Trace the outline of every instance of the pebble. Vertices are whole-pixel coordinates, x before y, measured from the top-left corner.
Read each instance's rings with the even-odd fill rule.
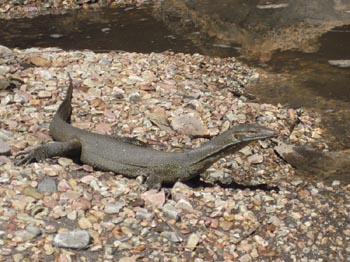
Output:
[[[192,249],[196,248],[200,240],[199,236],[195,233],[192,233],[188,238],[186,245],[186,248]]]
[[[25,242],[34,238],[40,235],[41,235],[42,232],[40,228],[33,226],[30,225],[26,227],[27,228],[23,230],[19,230],[15,232],[15,236],[20,240],[23,242]]]
[[[29,186],[30,187],[25,187],[22,192],[23,195],[29,196],[34,198],[35,199],[42,199],[44,196],[44,194],[37,189],[33,187]]]
[[[53,245],[57,247],[65,248],[78,249],[83,249],[87,247],[90,243],[91,239],[89,234],[87,231],[83,230],[77,230],[75,231],[63,232],[56,235],[53,240]]]
[[[157,190],[151,190],[147,191],[141,195],[142,198],[145,202],[158,208],[161,208],[165,202],[165,194],[163,190],[157,192]]]
[[[1,139],[0,140],[0,156],[3,155],[1,156],[6,156],[10,155],[11,150],[8,144],[9,143],[7,143]]]
[[[125,203],[123,202],[118,201],[118,202],[113,203],[109,203],[105,205],[104,212],[107,214],[116,214],[120,212],[121,210],[125,205]]]
[[[328,62],[330,65],[342,68],[349,68],[350,66],[350,60],[329,60]]]
[[[44,67],[49,67],[51,65],[51,61],[49,59],[39,56],[33,56],[29,58],[29,62],[35,65],[35,66]]]
[[[58,39],[63,37],[63,35],[61,34],[51,34],[50,37],[53,38]]]
[[[255,154],[250,156],[247,159],[247,161],[251,164],[258,164],[262,163],[264,159],[262,155]]]
[[[193,211],[193,205],[192,207],[191,203],[184,199],[180,199],[176,204],[175,206],[178,210],[179,209],[191,212]]]
[[[170,219],[178,220],[179,215],[179,211],[172,205],[168,203],[167,203],[163,206],[162,210],[165,216]]]
[[[51,96],[51,92],[45,91],[41,90],[43,91],[39,91],[38,96],[40,98],[50,98]]]
[[[200,116],[194,113],[190,113],[178,116],[177,116],[172,119],[171,124],[172,128],[182,134],[190,136],[207,136],[209,135],[209,131],[207,127],[204,124]]]
[[[38,185],[38,190],[41,192],[49,192],[54,193],[52,192],[57,192],[57,186],[56,181],[55,179],[51,177],[46,177],[48,178],[44,178]]]
[[[165,231],[160,234],[161,237],[165,238],[174,243],[179,243],[183,241],[183,238],[177,234],[178,233],[167,231]]]
[[[10,55],[14,52],[12,50],[5,46],[1,45],[0,46],[0,54],[5,55]]]
[[[65,167],[73,163],[73,160],[72,159],[60,157],[59,159],[58,157],[58,164],[59,164],[64,167]]]

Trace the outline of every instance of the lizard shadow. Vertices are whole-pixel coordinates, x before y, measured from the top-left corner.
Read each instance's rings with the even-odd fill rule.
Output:
[[[223,183],[218,181],[214,183],[205,182],[199,178],[194,178],[190,180],[183,183],[192,188],[212,188],[216,186],[220,186],[221,188],[228,189],[238,189],[243,190],[248,189],[253,191],[257,190],[268,191],[266,192],[275,191],[278,193],[280,190],[278,186],[272,186],[267,184],[249,185],[245,185],[234,182],[227,183]]]

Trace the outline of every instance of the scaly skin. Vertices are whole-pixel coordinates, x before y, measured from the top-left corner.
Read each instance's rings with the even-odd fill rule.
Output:
[[[71,103],[73,88],[72,80],[70,77],[70,84],[65,98],[55,114],[49,128],[50,134],[56,142],[40,146],[29,153],[19,153],[25,157],[18,160],[16,164],[23,164],[35,161],[39,161],[49,157],[70,155],[79,156],[82,162],[102,170],[111,171],[129,177],[134,178],[140,175],[145,176],[147,180],[148,187],[155,188],[159,188],[161,185],[174,183],[178,181],[185,181],[193,178],[197,176],[220,158],[232,153],[240,149],[253,141],[268,138],[277,135],[273,130],[254,124],[245,124],[236,126],[206,142],[201,147],[184,152],[163,152],[147,147],[140,146],[124,139],[125,138],[98,134],[77,128],[70,125],[69,123],[72,110]]]

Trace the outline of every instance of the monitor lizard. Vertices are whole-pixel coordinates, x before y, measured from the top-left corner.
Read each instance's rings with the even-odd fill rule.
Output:
[[[73,90],[73,81],[69,75],[70,83],[64,99],[54,115],[49,127],[49,133],[55,141],[40,146],[28,152],[19,152],[16,156],[16,164],[21,165],[37,161],[56,156],[78,156],[81,162],[105,171],[110,171],[131,178],[135,178],[141,175],[145,177],[148,188],[159,188],[163,185],[192,179],[204,171],[217,160],[242,148],[253,141],[272,137],[277,135],[274,130],[255,124],[242,124],[235,126],[213,138],[199,147],[194,149],[182,152],[166,152],[139,145],[122,137],[117,137],[109,135],[105,135],[92,132],[75,127],[70,124],[70,120],[72,109],[71,103]]]

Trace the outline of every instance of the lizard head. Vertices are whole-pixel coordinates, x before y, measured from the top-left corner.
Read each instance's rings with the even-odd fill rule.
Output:
[[[222,145],[231,145],[236,144],[247,143],[251,141],[262,139],[263,139],[272,137],[277,136],[277,132],[269,128],[255,124],[242,124],[240,125],[234,126],[213,139],[217,143],[221,144]]]
[[[277,136],[277,132],[275,130],[256,124],[243,124],[241,125],[235,126],[229,130],[227,131],[230,133],[237,139],[243,142],[244,141],[249,141],[268,138],[272,137]]]

